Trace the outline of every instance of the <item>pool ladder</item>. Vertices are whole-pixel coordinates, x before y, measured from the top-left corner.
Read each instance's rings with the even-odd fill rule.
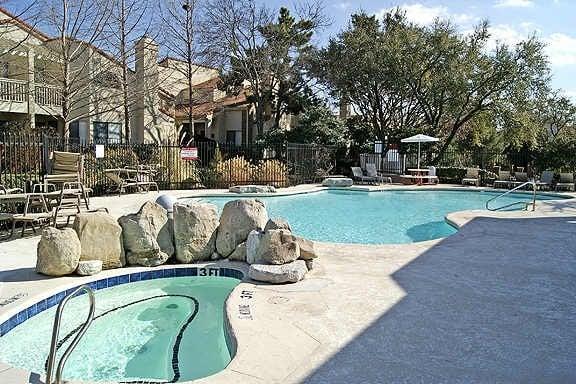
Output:
[[[60,384],[62,381],[62,373],[66,362],[69,356],[85,333],[93,321],[95,309],[95,300],[93,291],[88,285],[82,285],[66,296],[59,304],[55,315],[50,350],[47,362],[46,384]],[[52,381],[58,345],[58,339],[62,314],[64,308],[70,299],[75,296],[82,291],[87,293],[89,298],[90,304],[89,312],[88,316],[78,332],[70,344],[63,353],[57,366],[55,380]]]
[[[528,206],[532,205],[532,211],[535,211],[536,205],[536,198],[537,184],[534,180],[530,180],[519,185],[505,192],[486,201],[485,206],[487,210],[492,211],[496,211],[517,205],[524,205],[526,210],[528,210]],[[532,184],[533,194],[532,202],[529,203],[524,201],[519,201],[508,204],[494,208],[489,205],[492,202],[512,192],[527,186]]]

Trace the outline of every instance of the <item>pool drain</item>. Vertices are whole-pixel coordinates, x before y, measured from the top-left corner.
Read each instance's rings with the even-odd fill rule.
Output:
[[[165,307],[168,309],[174,309],[178,308],[178,305],[173,303],[168,305]]]

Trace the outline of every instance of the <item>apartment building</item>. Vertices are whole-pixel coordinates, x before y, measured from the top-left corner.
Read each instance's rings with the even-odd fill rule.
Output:
[[[62,115],[62,96],[59,78],[61,70],[58,61],[58,40],[54,39],[11,14],[7,10],[0,8],[0,131],[15,127],[26,127],[31,130],[69,136],[85,141],[94,140],[112,142],[125,141],[124,113],[119,79],[122,73],[122,66],[112,56],[97,48],[81,41],[75,42],[82,53],[72,64],[72,69],[78,72],[84,80],[78,82],[78,89],[68,106],[68,131]],[[143,36],[134,47],[135,66],[128,69],[130,104],[130,138],[132,142],[155,142],[199,140],[211,140],[241,144],[251,143],[256,138],[256,127],[253,121],[253,109],[248,100],[249,88],[245,88],[233,95],[227,94],[218,88],[220,80],[218,69],[194,64],[192,80],[193,95],[192,122],[189,118],[188,85],[186,63],[174,58],[160,58],[158,45],[151,37]],[[288,129],[292,119],[286,118],[281,123]]]

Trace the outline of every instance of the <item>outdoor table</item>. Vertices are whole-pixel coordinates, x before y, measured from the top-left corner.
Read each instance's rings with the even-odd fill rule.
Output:
[[[412,169],[407,169],[408,172],[413,176],[415,176],[416,184],[421,185],[422,183],[423,176],[427,176],[429,172],[429,169],[418,168],[414,168]]]

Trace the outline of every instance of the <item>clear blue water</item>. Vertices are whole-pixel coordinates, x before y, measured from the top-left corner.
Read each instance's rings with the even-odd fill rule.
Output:
[[[451,212],[474,209],[485,209],[486,201],[501,193],[493,192],[451,191],[439,190],[364,192],[330,190],[320,192],[288,196],[257,197],[264,202],[271,217],[281,217],[287,219],[296,234],[313,240],[342,243],[387,244],[392,243],[409,243],[445,237],[455,233],[456,229],[445,222],[445,216]],[[529,201],[532,196],[524,194],[511,194],[498,200],[496,205],[504,205],[518,201]],[[216,204],[220,210],[226,202],[238,198],[220,197],[208,197],[199,199]],[[542,200],[559,198],[541,195],[537,198]]]
[[[64,371],[64,378],[86,381],[130,381],[143,379],[169,381],[175,377],[172,362],[176,337],[197,308],[197,313],[185,328],[177,354],[180,377],[178,381],[187,381],[213,374],[225,368],[232,357],[226,342],[223,316],[225,299],[240,280],[224,277],[174,277],[131,283],[96,291],[96,316],[103,315],[95,319],[85,335],[70,356]],[[21,324],[0,338],[0,361],[35,372],[45,373],[44,364],[48,355],[53,321],[56,307],[52,307]],[[64,311],[60,336],[61,340],[85,320],[87,313],[87,297],[83,295],[72,299]],[[73,337],[71,337],[58,352],[62,353]],[[191,298],[198,300],[198,307]]]

